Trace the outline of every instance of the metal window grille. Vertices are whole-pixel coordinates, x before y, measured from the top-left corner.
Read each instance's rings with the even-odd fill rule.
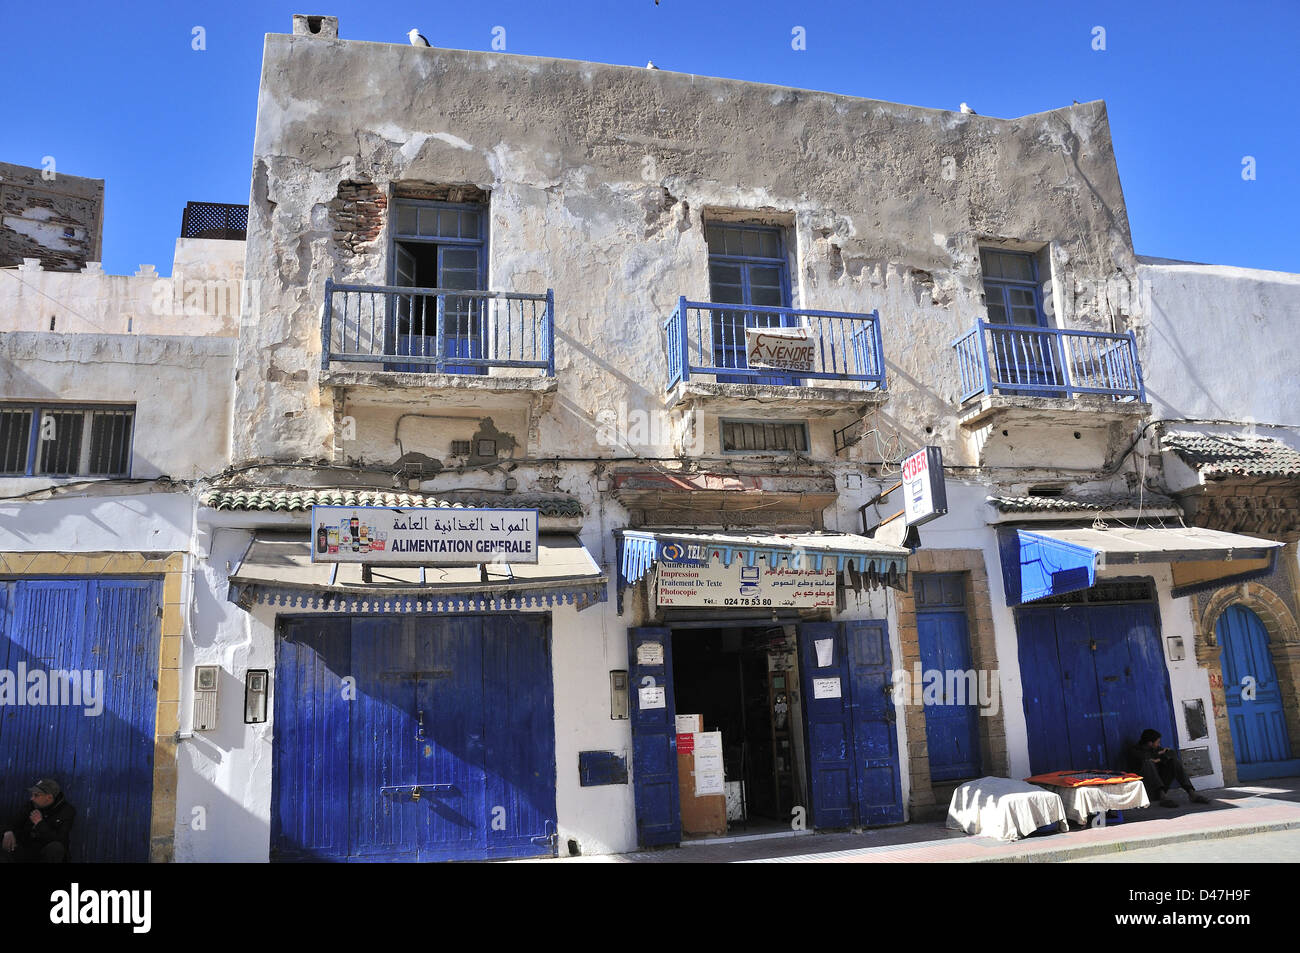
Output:
[[[0,474],[15,476],[129,476],[134,425],[134,408],[118,407],[20,406],[0,406]]]
[[[1090,588],[1036,600],[1021,607],[1026,608],[1045,606],[1088,605],[1155,601],[1154,583],[1149,579],[1131,579],[1110,581],[1099,583]]]
[[[32,411],[19,409],[0,409],[0,473],[10,475],[23,475],[27,473],[28,458],[32,421]]]
[[[806,452],[809,447],[807,425],[803,422],[776,422],[722,421],[722,448],[724,452]]]
[[[248,213],[248,205],[200,202],[188,202],[184,211],[181,233],[182,238],[209,238],[239,240],[244,240],[246,236]]]

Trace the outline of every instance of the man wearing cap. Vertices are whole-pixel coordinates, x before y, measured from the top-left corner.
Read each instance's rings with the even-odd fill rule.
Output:
[[[16,816],[4,832],[0,852],[0,863],[60,863],[69,857],[69,839],[75,816],[75,808],[64,799],[60,785],[52,779],[42,779],[29,789],[31,797],[27,807]]]

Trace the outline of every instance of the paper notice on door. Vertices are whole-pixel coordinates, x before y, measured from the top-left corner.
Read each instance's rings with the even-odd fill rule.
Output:
[[[662,687],[641,687],[639,691],[639,706],[641,710],[656,709],[666,709],[666,690]]]
[[[834,639],[819,639],[814,642],[818,667],[823,668],[831,666],[834,661],[833,655]]]
[[[702,727],[702,716],[699,714],[679,714],[675,716],[675,730],[677,734],[692,734],[700,731]]]
[[[841,698],[841,682],[840,678],[820,678],[813,679],[814,699],[831,698]]]
[[[637,646],[637,665],[664,665],[664,648],[662,642],[653,641],[642,643]]]

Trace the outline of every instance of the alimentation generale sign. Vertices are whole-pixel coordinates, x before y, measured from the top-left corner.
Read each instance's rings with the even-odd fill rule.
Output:
[[[312,506],[312,562],[356,563],[417,566],[505,563],[534,564],[538,562],[538,510],[441,507],[405,508],[366,506]]]

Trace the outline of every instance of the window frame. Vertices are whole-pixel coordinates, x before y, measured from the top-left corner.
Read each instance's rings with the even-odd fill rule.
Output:
[[[0,412],[31,412],[31,418],[28,425],[26,464],[23,472],[0,472],[0,479],[37,479],[60,480],[113,479],[130,478],[133,469],[138,405],[130,404],[76,402],[46,402],[3,400],[0,404]],[[39,468],[41,445],[40,433],[43,419],[48,414],[80,413],[83,420],[77,453],[77,467],[74,473],[42,473]],[[98,413],[129,414],[130,436],[125,448],[125,469],[119,472],[90,473],[94,415]]]
[[[720,452],[727,455],[739,454],[744,455],[762,454],[781,455],[803,454],[807,455],[811,453],[811,431],[808,420],[783,420],[719,417],[718,426]],[[736,424],[763,427],[773,426],[801,428],[804,436],[804,449],[726,449],[726,426]]]
[[[1044,306],[1038,260],[1039,253],[982,244],[979,248],[982,289],[985,301],[985,320],[990,324],[1011,328],[1020,327],[1028,329],[1029,325],[1018,325],[1011,321],[1013,309],[1010,299],[1010,290],[1028,290],[1032,293],[1037,320],[1036,328],[1051,328]],[[986,253],[1014,256],[1028,260],[1030,276],[1028,280],[988,276],[985,260]],[[1007,323],[993,322],[989,314],[988,305],[991,287],[1000,293],[1002,306],[1007,316]]]
[[[487,231],[489,202],[456,203],[433,200],[405,198],[398,196],[389,200],[392,211],[389,250],[388,278],[390,286],[395,286],[397,276],[396,246],[400,243],[415,243],[450,246],[474,247],[479,249],[479,290],[487,290],[488,254],[488,238]],[[406,234],[400,231],[400,211],[402,207],[460,211],[475,211],[479,213],[479,229],[477,238],[426,236]]]

